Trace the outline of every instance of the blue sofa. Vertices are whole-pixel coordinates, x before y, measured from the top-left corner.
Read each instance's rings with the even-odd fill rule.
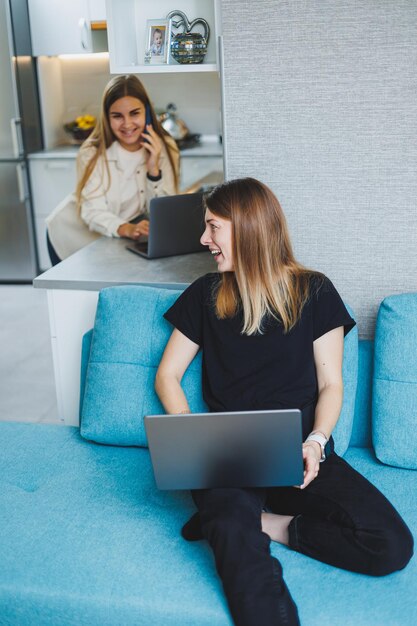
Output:
[[[83,339],[81,428],[0,422],[0,626],[25,626],[141,626],[225,626],[232,623],[206,542],[187,543],[180,536],[180,528],[195,510],[188,492],[160,492],[155,486],[141,416],[159,405],[152,388],[152,376],[170,329],[160,314],[178,294],[172,291],[142,287],[114,287],[101,292],[94,331]],[[416,537],[417,531],[417,294],[389,297],[381,306],[375,341],[359,341],[353,334],[345,350],[344,374],[346,390],[340,431],[335,434],[336,449],[392,501]],[[414,626],[417,622],[417,564],[414,558],[404,570],[385,577],[374,578],[332,568],[274,543],[271,550],[283,564],[285,578],[299,608],[302,626]],[[203,406],[199,378],[201,363],[198,355],[186,374],[185,384],[194,410]],[[403,433],[403,407],[408,431]]]

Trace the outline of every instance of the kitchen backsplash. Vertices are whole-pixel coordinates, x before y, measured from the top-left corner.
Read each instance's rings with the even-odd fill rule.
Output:
[[[38,71],[44,132],[45,148],[52,148],[70,139],[62,129],[63,124],[85,113],[98,115],[103,89],[112,76],[109,72],[108,54],[53,57],[38,57]],[[219,79],[217,73],[207,73],[145,74],[139,76],[148,91],[156,109],[164,109],[169,102],[176,103],[178,116],[184,121],[191,132],[217,136],[221,131],[221,100]]]

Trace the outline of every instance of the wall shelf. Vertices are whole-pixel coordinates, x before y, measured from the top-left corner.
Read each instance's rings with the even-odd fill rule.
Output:
[[[198,64],[184,65],[176,64],[178,65],[171,64],[173,65],[145,65],[119,66],[117,69],[117,73],[124,74],[134,73],[140,74],[151,73],[155,74],[164,73],[169,73],[212,72],[218,72],[218,68],[216,64]]]
[[[156,0],[152,3],[147,0],[106,0],[107,27],[110,64],[110,72],[115,74],[136,73],[150,73],[159,74],[168,73],[215,72],[219,71],[218,58],[218,37],[221,33],[220,24],[220,0],[179,0],[173,5],[171,0]],[[210,26],[210,35],[207,52],[204,62],[200,64],[178,64],[173,61],[167,64],[153,64],[147,65],[143,63],[146,44],[146,26],[148,20],[163,19],[174,8],[183,11],[191,22],[200,17],[205,19]]]

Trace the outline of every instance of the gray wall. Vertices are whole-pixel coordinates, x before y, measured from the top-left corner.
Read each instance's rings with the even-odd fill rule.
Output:
[[[378,304],[386,295],[417,290],[417,2],[413,0],[221,0],[224,43],[224,115],[227,177],[253,176],[269,184],[280,200],[288,219],[296,256],[302,263],[325,272],[335,283],[343,297],[354,307],[361,337],[372,337]]]

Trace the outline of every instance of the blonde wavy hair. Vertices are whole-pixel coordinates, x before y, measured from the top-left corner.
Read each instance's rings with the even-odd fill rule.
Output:
[[[100,114],[96,125],[92,133],[81,147],[77,163],[79,176],[76,192],[76,198],[79,209],[81,204],[82,192],[94,169],[99,158],[103,156],[107,178],[107,190],[110,185],[110,174],[106,157],[106,151],[116,139],[111,129],[109,118],[109,111],[112,104],[121,98],[128,96],[136,98],[142,102],[145,107],[149,106],[153,128],[164,143],[174,177],[176,192],[178,191],[178,169],[174,155],[178,157],[179,152],[174,140],[170,136],[162,127],[158,120],[145,88],[139,79],[134,75],[123,75],[112,78],[105,88],[102,99]],[[90,150],[93,155],[88,159]],[[101,175],[104,177],[104,170]]]
[[[232,250],[234,271],[222,273],[220,283],[215,294],[215,304],[217,316],[221,319],[233,317],[241,307],[243,314],[243,325],[242,334],[252,335],[256,333],[262,333],[262,325],[268,314],[281,322],[286,333],[292,329],[300,318],[303,307],[309,296],[310,275],[323,276],[317,272],[313,272],[296,261],[294,257],[284,214],[277,198],[267,186],[253,178],[243,178],[226,182],[216,188],[204,198],[205,206],[211,213],[232,222]]]

